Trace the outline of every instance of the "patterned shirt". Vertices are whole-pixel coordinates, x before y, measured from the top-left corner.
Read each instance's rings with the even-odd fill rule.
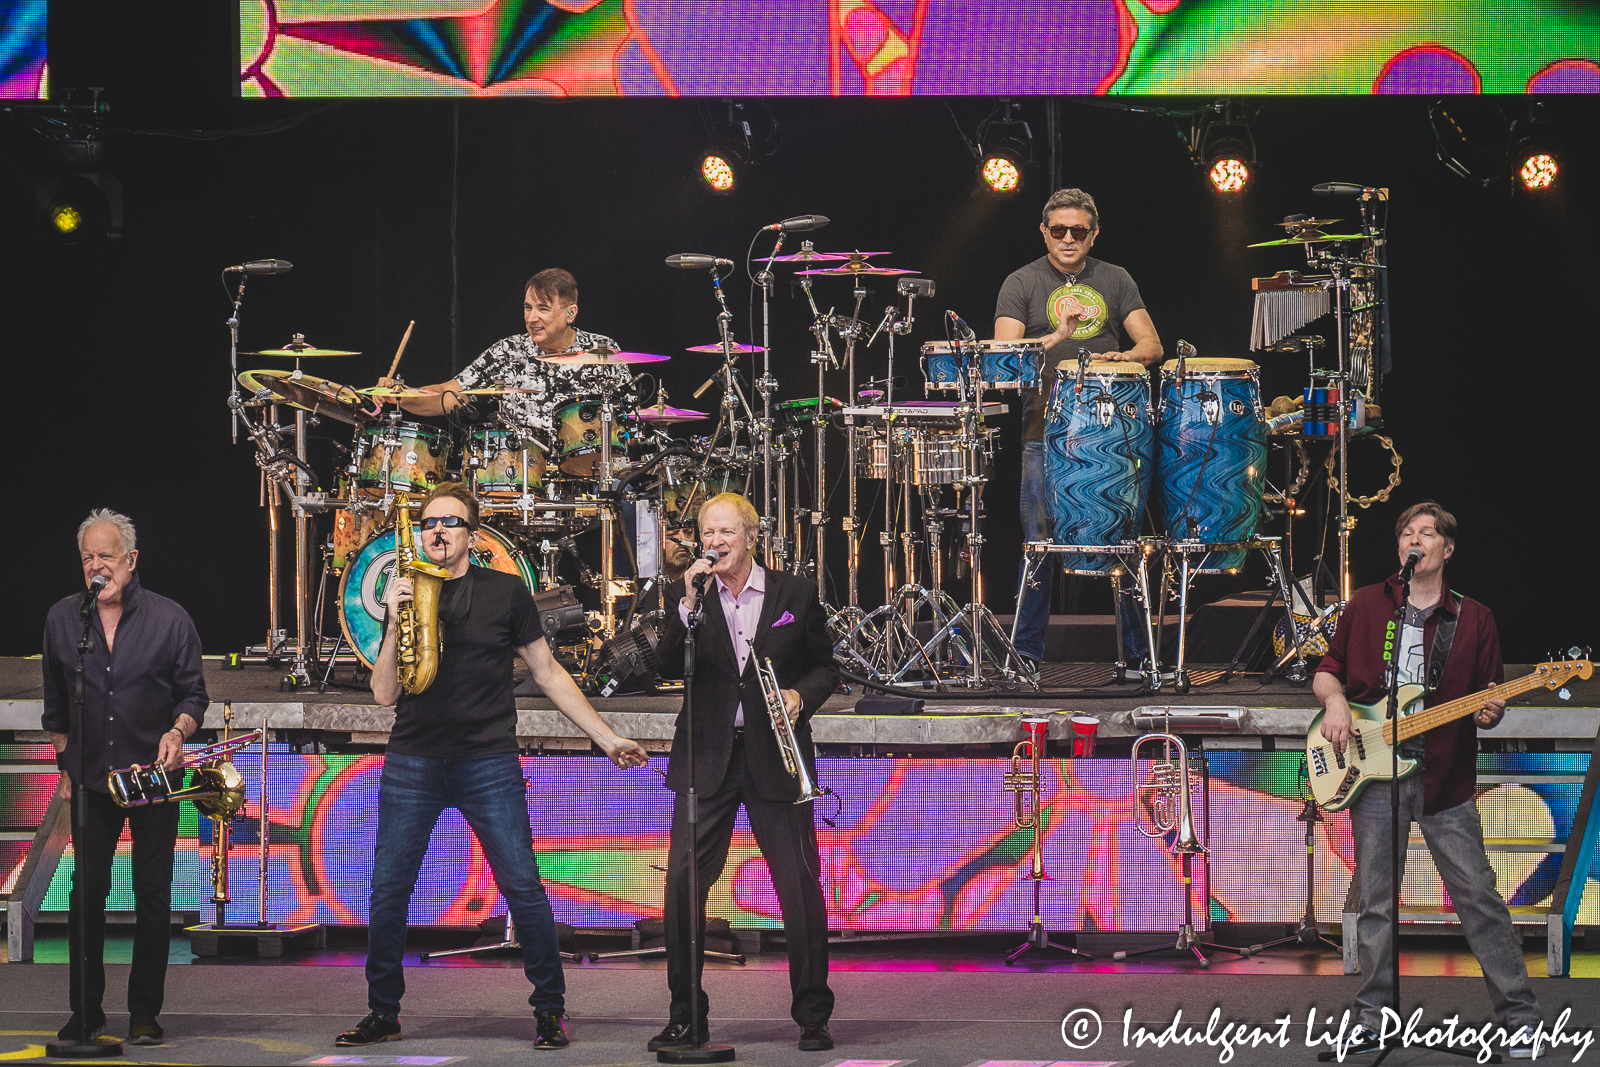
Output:
[[[473,388],[495,384],[530,390],[522,393],[509,393],[500,398],[502,417],[520,429],[530,430],[548,441],[554,440],[556,410],[575,398],[598,393],[600,382],[608,376],[621,386],[632,378],[627,365],[600,366],[594,365],[567,366],[540,362],[540,350],[525,332],[497,341],[455,377],[463,388]],[[614,340],[604,335],[576,329],[573,343],[566,351],[571,352],[603,347],[615,350],[620,348]]]

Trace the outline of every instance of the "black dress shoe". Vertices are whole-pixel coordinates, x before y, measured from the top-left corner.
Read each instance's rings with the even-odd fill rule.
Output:
[[[694,1038],[691,1025],[688,1021],[670,1023],[647,1043],[647,1051],[654,1052],[666,1047],[692,1045]],[[708,1023],[702,1019],[702,1033],[708,1033]]]
[[[87,1032],[82,1035],[83,1040],[92,1042],[102,1035],[106,1028],[106,1019],[102,1011],[97,1009],[89,1014],[89,1026]],[[80,1038],[79,1028],[81,1020],[79,1012],[74,1012],[70,1020],[58,1033],[58,1039],[62,1041],[74,1041]]]
[[[799,1051],[825,1051],[834,1049],[834,1042],[826,1023],[807,1027],[803,1031],[797,1046]]]
[[[388,1020],[375,1011],[370,1013],[354,1028],[338,1035],[335,1040],[336,1046],[364,1046],[387,1041],[400,1040],[402,1036],[400,1023],[396,1020]]]
[[[537,1038],[533,1048],[543,1050],[566,1048],[570,1043],[565,1023],[566,1017],[564,1012],[558,1009],[544,1009],[535,1012]]]

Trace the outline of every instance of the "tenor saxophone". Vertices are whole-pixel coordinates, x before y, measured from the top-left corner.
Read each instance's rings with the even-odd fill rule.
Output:
[[[442,649],[442,633],[437,620],[442,582],[452,576],[449,570],[428,560],[418,547],[411,517],[411,501],[405,493],[397,495],[391,514],[396,536],[395,578],[410,578],[413,583],[413,598],[399,606],[397,618],[397,673],[402,689],[409,694],[418,694],[429,688],[436,676]]]
[[[779,747],[785,769],[790,776],[797,778],[800,792],[796,805],[813,801],[822,795],[812,779],[803,758],[793,725],[788,716],[780,687],[770,658],[755,661],[755,668]],[[752,646],[751,655],[755,655]]]

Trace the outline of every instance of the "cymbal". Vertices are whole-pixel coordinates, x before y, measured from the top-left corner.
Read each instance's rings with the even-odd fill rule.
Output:
[[[897,268],[875,267],[852,263],[839,267],[798,271],[796,275],[807,276],[830,275],[873,275],[886,276],[916,274],[920,273],[915,270]]]
[[[690,347],[685,350],[689,352],[700,353],[722,354],[723,346],[719,343],[713,343]],[[739,354],[750,354],[765,351],[762,346],[755,346],[735,343],[732,347],[733,352]]]
[[[1304,218],[1291,221],[1286,221],[1274,224],[1274,225],[1288,229],[1294,229],[1317,228],[1334,224],[1343,220],[1337,219]]]
[[[541,362],[559,365],[591,365],[655,363],[669,360],[670,356],[632,352],[620,352],[601,348],[539,357]]]
[[[774,257],[760,257],[754,262],[771,263],[824,261],[829,262],[843,262],[849,259],[848,254],[834,253],[827,253],[812,251],[802,251],[802,252]]]
[[[534,390],[526,388],[502,386],[491,386],[487,387],[470,388],[458,390],[452,390],[452,392],[458,392],[462,395],[483,396],[498,396],[503,395],[534,392]]]
[[[340,357],[360,355],[360,351],[325,349],[319,348],[301,343],[293,342],[280,348],[239,354],[244,355],[269,357],[302,358]]]
[[[358,390],[358,392],[380,402],[388,401],[397,402],[407,399],[417,399],[438,396],[437,392],[433,390],[406,387],[374,386]]]
[[[1348,235],[1334,235],[1326,234],[1316,230],[1312,230],[1303,234],[1251,244],[1247,246],[1253,248],[1315,243],[1323,243],[1339,241],[1359,240],[1363,239],[1363,235],[1358,234]]]
[[[637,409],[636,416],[643,422],[669,424],[702,420],[710,417],[708,413],[677,408],[663,403]]]
[[[239,373],[239,382],[254,395],[264,388],[291,406],[314,412],[354,426],[360,426],[371,420],[375,413],[363,410],[363,397],[351,387],[303,373],[275,368],[246,371]]]

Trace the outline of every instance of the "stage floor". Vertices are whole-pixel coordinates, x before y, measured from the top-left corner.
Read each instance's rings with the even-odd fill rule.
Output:
[[[1123,1012],[1154,1033],[1169,1027],[1177,1011],[1202,1034],[1212,1009],[1221,1008],[1221,1022],[1248,1023],[1276,1033],[1276,1019],[1291,1015],[1288,1046],[1238,1050],[1235,1063],[1311,1062],[1313,1050],[1305,1046],[1307,1012],[1338,1018],[1359,986],[1359,977],[1344,975],[1336,952],[1280,951],[1242,961],[1219,953],[1207,972],[1169,956],[1138,963],[1036,963],[1006,969],[998,958],[1016,937],[982,937],[834,945],[830,981],[838,998],[832,1028],[838,1046],[832,1053],[800,1053],[793,1047],[799,1031],[789,1018],[786,961],[782,951],[750,957],[747,966],[710,964],[704,981],[712,1003],[712,1038],[736,1046],[740,1063],[826,1066],[845,1060],[915,1061],[918,1067],[962,1067],[994,1060],[1148,1063],[1184,1067],[1218,1063],[1223,1049],[1205,1046],[1123,1047]],[[166,1046],[125,1049],[130,1062],[186,1064],[294,1064],[339,1055],[366,1057],[322,1062],[443,1062],[447,1056],[469,1065],[548,1063],[555,1066],[653,1064],[643,1044],[662,1026],[667,1005],[663,963],[619,961],[566,966],[572,1047],[558,1052],[532,1051],[533,1027],[518,959],[420,964],[408,953],[405,1040],[364,1049],[336,1049],[331,1038],[365,1014],[364,951],[359,940],[334,948],[277,962],[196,960],[177,939],[167,981]],[[39,941],[39,963],[0,967],[0,1062],[30,1062],[65,1019],[67,972],[63,937]],[[1403,993],[1431,1025],[1459,1012],[1463,1024],[1488,1022],[1493,1016],[1476,963],[1458,938],[1403,940]],[[1600,953],[1577,952],[1571,979],[1533,978],[1547,1023],[1571,1007],[1568,1031],[1600,1025]],[[1096,1044],[1073,1049],[1062,1041],[1062,1018],[1086,1008],[1099,1014],[1104,1030]],[[106,1005],[113,1033],[125,1034],[126,963],[110,962]],[[108,945],[108,961],[126,961],[130,941],[115,937]],[[1422,1062],[1429,1054],[1415,1048],[1397,1056],[1396,1063]],[[1543,975],[1543,953],[1529,951],[1529,973]],[[1570,1062],[1571,1046],[1552,1054],[1552,1062]]]

